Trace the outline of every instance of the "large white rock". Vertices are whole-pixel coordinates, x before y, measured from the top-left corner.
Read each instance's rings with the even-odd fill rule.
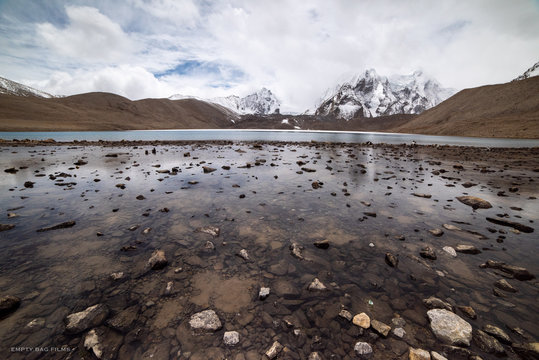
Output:
[[[226,346],[234,346],[239,343],[239,333],[236,331],[226,331],[223,336],[223,340]]]
[[[102,304],[98,304],[87,308],[81,312],[71,314],[67,316],[66,321],[66,332],[74,334],[79,333],[88,329],[99,325],[107,318],[109,311],[106,305]]]
[[[199,330],[214,331],[218,330],[222,327],[222,323],[217,315],[214,310],[206,310],[195,314],[191,316],[189,323],[191,327],[195,330]]]
[[[432,309],[427,312],[430,322],[431,329],[439,340],[452,345],[462,345],[469,346],[472,338],[472,328],[470,324],[454,313],[444,309]]]

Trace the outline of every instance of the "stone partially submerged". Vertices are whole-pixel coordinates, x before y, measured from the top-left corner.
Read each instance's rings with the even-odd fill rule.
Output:
[[[474,209],[485,209],[492,208],[492,205],[487,201],[478,197],[472,196],[460,196],[455,198],[465,205],[471,206]]]
[[[98,326],[105,321],[109,313],[108,307],[103,304],[96,304],[80,312],[75,313],[71,314],[66,317],[66,332],[73,334],[79,333],[91,328]]]
[[[430,322],[430,326],[433,332],[439,340],[452,345],[460,345],[469,346],[472,338],[472,328],[470,324],[457,315],[445,309],[432,309],[427,312],[428,317]]]
[[[195,314],[191,316],[189,323],[193,330],[202,331],[216,331],[222,328],[222,323],[214,310],[205,310]]]

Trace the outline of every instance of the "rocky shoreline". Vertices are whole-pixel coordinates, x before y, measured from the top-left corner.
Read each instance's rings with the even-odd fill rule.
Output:
[[[491,359],[537,359],[539,354],[537,255],[539,148],[511,149],[405,145],[207,141],[56,142],[55,141],[0,141],[0,197],[4,214],[0,222],[0,249],[7,255],[0,263],[2,292],[0,296],[0,352],[14,359],[261,359]]]

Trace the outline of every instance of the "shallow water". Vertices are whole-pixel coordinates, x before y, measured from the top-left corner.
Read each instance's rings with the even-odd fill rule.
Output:
[[[0,197],[2,224],[15,224],[15,229],[0,232],[0,295],[14,295],[23,299],[20,308],[0,322],[0,352],[11,358],[90,358],[83,344],[85,334],[65,335],[64,316],[102,302],[110,308],[109,319],[127,309],[136,315],[132,324],[121,332],[102,325],[108,339],[105,345],[107,357],[123,359],[161,358],[220,359],[259,359],[276,339],[289,349],[284,357],[305,359],[313,351],[319,351],[325,358],[351,359],[355,342],[364,340],[373,346],[375,359],[407,359],[408,346],[443,351],[430,329],[422,300],[433,295],[455,305],[472,305],[479,317],[474,321],[459,313],[476,330],[489,323],[506,330],[516,343],[538,338],[538,282],[507,279],[519,292],[502,297],[493,295],[493,283],[503,275],[496,270],[479,268],[488,258],[527,268],[533,274],[539,274],[537,233],[515,233],[509,228],[487,222],[484,218],[507,214],[508,219],[534,227],[539,219],[538,158],[535,150],[492,154],[482,150],[450,149],[444,152],[430,148],[316,144],[262,144],[239,143],[232,145],[178,145],[147,147],[70,147],[64,146],[0,147]],[[377,336],[372,330],[363,331],[337,315],[342,307],[354,314],[362,312],[389,325],[396,316],[406,320],[404,339]],[[209,308],[217,311],[224,328],[214,333],[196,336],[188,326],[192,314]],[[493,208],[474,210],[454,199],[467,193],[491,201]],[[453,259],[441,247],[470,243],[483,251],[478,256],[460,253]],[[154,249],[164,250],[169,264],[161,271],[144,268]],[[237,330],[241,341],[235,348],[223,345],[223,331]],[[64,347],[73,351],[12,351],[14,347]],[[35,230],[72,220],[77,224],[71,228],[39,232]],[[434,248],[438,258],[433,261],[418,256],[425,244]],[[315,277],[329,288],[325,291],[308,291],[308,286]],[[398,268],[392,268],[383,261],[387,251],[399,257]],[[289,248],[293,242],[303,246],[303,261],[293,256]],[[219,237],[195,230],[210,225],[220,227]],[[256,297],[261,286],[271,287],[271,295],[262,302]],[[326,239],[331,242],[328,250],[313,247],[313,242]],[[25,325],[37,318],[46,320],[43,326],[30,329]],[[249,251],[250,262],[236,256],[241,249]],[[125,279],[112,281],[109,274],[122,271]],[[437,238],[427,231],[442,227],[444,234]],[[444,230],[441,224],[453,224],[463,230]],[[528,340],[508,329],[521,327]],[[412,193],[432,194],[432,199],[415,197]],[[169,281],[174,282],[171,294],[164,294]],[[468,181],[478,184],[466,190],[461,184]],[[488,359],[474,344],[469,349]],[[519,359],[507,345],[508,358]],[[14,175],[2,171],[12,167],[19,169]],[[202,165],[218,169],[204,174]],[[25,181],[35,182],[32,188],[24,188]],[[216,246],[213,250],[205,248],[209,240]],[[77,166],[72,164],[81,159],[88,164]],[[72,176],[48,178],[63,173]],[[452,167],[457,163],[463,165],[463,170]],[[157,171],[178,169],[170,174]],[[315,181],[322,185],[316,189],[311,185]],[[120,250],[131,245],[135,250]]]

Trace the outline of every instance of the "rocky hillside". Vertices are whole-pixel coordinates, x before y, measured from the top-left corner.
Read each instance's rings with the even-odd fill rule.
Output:
[[[45,98],[49,98],[53,97],[52,95],[42,91],[33,88],[19,83],[2,77],[0,77],[0,94],[5,94],[19,96],[29,97],[29,96]]]

